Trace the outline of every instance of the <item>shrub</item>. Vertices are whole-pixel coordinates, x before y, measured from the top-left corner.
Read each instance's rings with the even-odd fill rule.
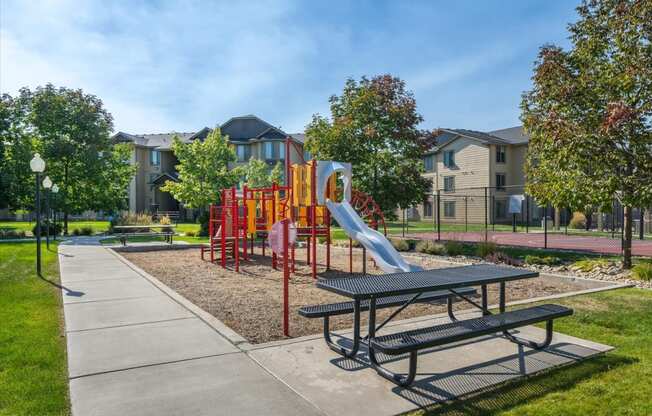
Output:
[[[610,262],[605,259],[587,259],[583,260],[577,261],[573,264],[572,269],[578,270],[584,272],[590,272],[599,267],[604,267],[609,266]]]
[[[480,242],[477,246],[476,252],[478,256],[484,258],[495,253],[497,251],[497,247],[496,243],[489,241],[485,241],[487,242]]]
[[[112,228],[115,226],[138,225],[149,225],[154,223],[152,218],[150,215],[141,213],[140,214],[132,213],[127,213],[111,218],[110,224],[109,231],[113,233],[117,231]],[[143,231],[147,231],[144,228]],[[131,230],[134,231],[139,231],[137,230]]]
[[[193,230],[189,230],[185,232],[185,236],[191,237],[195,237],[198,233],[198,232]]]
[[[62,228],[61,224],[57,223],[51,223],[45,222],[41,224],[41,236],[45,236],[48,232],[48,227],[49,229],[49,235],[52,236],[56,234],[57,235],[61,234]],[[32,229],[32,233],[35,237],[37,233],[36,228],[36,224]]]
[[[24,238],[26,235],[24,230],[4,229],[0,229],[0,239],[9,239]]]
[[[206,212],[203,212],[199,215],[198,220],[200,224],[200,229],[198,235],[198,236],[205,237],[209,235],[209,223],[210,215],[208,211],[204,211]]]
[[[525,263],[529,264],[546,265],[550,266],[554,265],[558,265],[562,262],[560,258],[553,256],[548,256],[526,255],[525,258]]]
[[[652,280],[652,262],[646,261],[647,262],[642,262],[634,266],[632,270],[632,277],[639,280],[648,281]]]
[[[443,255],[446,251],[444,245],[428,240],[422,240],[416,244],[415,248],[417,252],[434,255]]]
[[[90,226],[85,226],[81,228],[81,235],[90,236],[94,234],[94,229]]]
[[[501,263],[513,266],[522,266],[523,262],[519,259],[513,258],[502,252],[496,252],[486,256],[485,260],[495,263]]]
[[[390,241],[391,243],[397,251],[409,251],[410,249],[410,245],[408,241],[401,239],[391,239]]]
[[[164,225],[169,225],[173,223],[168,215],[164,215],[159,218],[159,224]]]
[[[575,212],[569,223],[569,228],[574,229],[585,229],[586,225],[586,219],[585,215],[579,212]]]
[[[464,251],[464,247],[462,243],[456,240],[449,240],[444,243],[444,247],[446,252],[449,256],[455,256],[462,255]]]

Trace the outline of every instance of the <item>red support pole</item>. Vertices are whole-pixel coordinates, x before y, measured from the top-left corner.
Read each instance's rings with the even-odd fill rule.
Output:
[[[327,208],[324,211],[324,223],[326,230],[326,271],[330,270],[330,247],[331,243],[330,228],[330,212]],[[327,186],[327,195],[330,195],[330,181]]]
[[[317,187],[316,172],[317,164],[314,158],[312,162],[311,177],[311,198],[312,220],[311,238],[312,260],[312,274],[313,280],[317,278],[317,240],[316,233],[317,220],[316,212],[317,214],[316,205],[316,185]]]
[[[221,265],[224,269],[226,266],[226,252],[225,254],[226,248],[226,213],[227,209],[226,200],[226,192],[224,189],[222,192],[222,201],[221,218],[221,232],[220,230],[221,238]]]
[[[275,205],[276,200],[277,184],[273,182],[272,187],[272,224],[276,222],[276,203]],[[272,252],[272,266],[275,270],[277,267],[277,257],[276,253]],[[268,234],[268,240],[269,238],[269,232]]]
[[[235,271],[239,273],[239,237],[238,208],[238,204],[235,186],[231,190],[232,201],[231,199],[232,207],[232,231],[234,240],[233,245],[235,264]]]
[[[247,260],[247,253],[248,243],[247,239],[248,235],[247,229],[248,223],[248,217],[247,194],[247,187],[245,184],[243,187],[243,222],[242,226],[243,244],[243,256],[244,260]]]
[[[349,238],[349,269],[350,269],[349,273],[351,274],[353,273],[352,260],[352,240],[353,239]]]
[[[214,261],[214,205],[210,203],[209,208],[209,240],[210,256],[210,260],[212,264]]]
[[[285,337],[289,336],[289,253],[288,240],[289,226],[288,228],[289,220],[284,218],[283,223],[283,273],[284,277],[283,286],[283,332]]]

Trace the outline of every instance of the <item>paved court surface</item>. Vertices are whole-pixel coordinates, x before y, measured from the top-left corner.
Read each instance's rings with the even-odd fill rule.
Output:
[[[613,239],[605,237],[577,236],[553,233],[549,233],[547,245],[548,249],[557,249],[583,251],[604,254],[621,255],[621,242],[620,238]],[[536,248],[545,248],[544,233],[527,233],[493,232],[489,231],[488,236],[489,240],[501,245],[529,247]],[[441,232],[441,239],[446,240],[452,239],[460,241],[473,242],[480,242],[485,240],[484,232]],[[632,242],[632,253],[637,256],[652,256],[652,240],[634,240]],[[407,236],[414,238],[437,239],[437,233],[432,232],[412,233]]]
[[[84,239],[84,245],[60,245],[59,251],[68,353],[71,400],[73,415],[338,415],[349,414],[390,415],[458,397],[509,380],[556,366],[575,362],[605,351],[611,347],[557,334],[550,349],[539,352],[516,346],[499,337],[492,336],[421,354],[417,382],[412,389],[402,389],[376,375],[368,366],[364,350],[353,360],[344,359],[329,350],[319,336],[307,337],[259,346],[233,344],[213,326],[173,299],[108,250]],[[433,317],[423,317],[395,324],[386,331],[400,330],[433,324]],[[542,338],[541,329],[528,327],[521,331],[525,337]],[[401,369],[407,367],[404,359],[386,363],[390,368]]]

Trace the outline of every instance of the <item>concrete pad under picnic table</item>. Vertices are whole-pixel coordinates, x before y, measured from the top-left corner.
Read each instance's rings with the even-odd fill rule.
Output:
[[[161,321],[194,317],[192,313],[162,293],[161,295],[152,297],[95,302],[68,303],[64,305],[66,331],[76,331],[156,322]]]
[[[62,283],[63,299],[64,304],[79,302],[100,301],[160,296],[162,292],[150,283],[144,279],[115,279]]]
[[[73,415],[107,415],[136,416],[185,415],[201,416],[206,415],[264,415],[268,416],[323,415],[320,411],[250,359],[243,352],[212,357],[139,368],[72,379],[69,384]]]
[[[392,415],[443,402],[497,386],[504,382],[562,365],[576,362],[610,350],[611,347],[556,333],[551,346],[541,351],[519,346],[497,335],[491,335],[436,348],[420,351],[416,381],[409,389],[401,388],[379,376],[368,364],[367,349],[363,346],[356,360],[346,359],[329,349],[321,337],[253,348],[249,353],[251,357],[304,397],[326,413],[332,415],[352,414],[361,415]],[[403,331],[445,322],[445,318],[435,320],[414,319],[386,328],[381,334]],[[407,356],[393,357],[380,355],[381,362],[390,370],[405,374],[407,370]],[[545,337],[545,330],[531,326],[518,329],[518,336],[539,341]],[[344,333],[342,338],[333,338],[345,346],[350,346],[350,333]],[[466,319],[478,315],[470,314],[459,318]]]

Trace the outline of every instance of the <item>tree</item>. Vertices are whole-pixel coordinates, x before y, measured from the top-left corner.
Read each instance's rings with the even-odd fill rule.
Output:
[[[386,74],[369,79],[363,76],[359,82],[348,78],[341,96],[333,95],[330,99],[331,119],[314,114],[312,121],[306,128],[307,148],[319,159],[343,161],[353,163],[353,187],[372,195],[384,212],[393,217],[396,207],[404,208],[423,201],[430,183],[421,177],[423,152],[433,145],[432,135],[421,131],[416,127],[424,119],[416,111],[416,103],[412,93],[405,90],[405,83],[398,78]]]
[[[553,45],[542,46],[535,66],[532,90],[524,93],[522,103],[522,120],[531,137],[526,170],[528,191],[540,201],[571,208],[590,206],[606,208],[614,197],[624,206],[624,267],[631,267],[632,207],[643,207],[652,202],[652,46],[652,3],[648,1],[622,0],[587,0],[578,7],[579,20],[569,26],[572,47],[567,51]]]
[[[58,88],[48,84],[33,91],[27,88],[21,89],[17,97],[12,98],[7,95],[3,96],[0,126],[3,136],[8,137],[4,151],[14,176],[11,180],[15,185],[9,192],[7,205],[17,208],[31,204],[33,188],[29,162],[34,152],[40,152],[46,163],[46,173],[60,188],[58,199],[64,214],[64,229],[67,234],[69,214],[102,209],[108,210],[124,208],[128,193],[128,184],[136,168],[130,165],[123,149],[114,147],[110,139],[110,133],[113,127],[112,117],[98,97],[85,93],[79,89]]]
[[[280,184],[283,176],[283,166],[279,161],[270,171],[268,164],[261,160],[252,157],[249,161],[243,168],[243,174],[248,187],[253,188],[261,188],[270,187],[274,183]]]
[[[29,207],[33,205],[34,190],[33,177],[29,167],[29,162],[34,154],[34,147],[32,137],[28,134],[27,121],[27,109],[8,94],[3,94],[0,98],[0,208],[20,209]]]
[[[198,208],[202,210],[212,203],[218,202],[220,198],[220,190],[231,187],[238,183],[241,176],[241,168],[229,169],[229,164],[237,160],[234,150],[228,143],[228,137],[222,137],[219,128],[215,128],[209,133],[204,141],[197,140],[186,144],[180,141],[178,137],[173,138],[172,150],[180,163],[176,166],[179,176],[179,182],[167,181],[161,190],[169,193],[176,199],[189,208]]]

